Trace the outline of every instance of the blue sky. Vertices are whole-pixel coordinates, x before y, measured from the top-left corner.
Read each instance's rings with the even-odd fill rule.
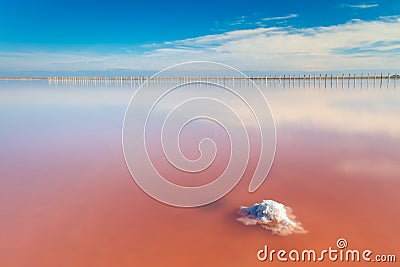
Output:
[[[242,69],[263,70],[298,70],[371,69],[396,69],[396,59],[400,59],[400,2],[392,0],[370,1],[313,1],[309,0],[259,1],[204,1],[200,2],[186,1],[75,1],[59,2],[46,0],[36,1],[23,0],[7,1],[2,0],[0,12],[0,71],[33,71],[37,70],[60,71],[120,69],[156,69],[189,60],[208,60],[224,62]]]

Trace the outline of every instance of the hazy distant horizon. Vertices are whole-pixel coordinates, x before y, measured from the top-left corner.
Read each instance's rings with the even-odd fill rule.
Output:
[[[86,77],[90,78],[99,77],[105,77],[109,78],[116,77],[150,77],[163,69],[153,70],[121,69],[110,69],[108,70],[88,70],[66,71],[17,71],[19,72],[12,71],[8,72],[0,71],[0,78],[37,78],[60,77]],[[373,70],[369,69],[363,70],[344,69],[342,70],[317,70],[313,71],[291,70],[261,71],[239,70],[248,76],[255,77],[259,76],[290,75],[321,75],[319,74],[337,75],[341,76],[342,74],[346,75],[350,74],[359,76],[360,75],[379,75],[382,73],[384,76],[389,74],[392,75],[400,74],[400,69],[381,69]],[[194,72],[193,76],[198,76]]]

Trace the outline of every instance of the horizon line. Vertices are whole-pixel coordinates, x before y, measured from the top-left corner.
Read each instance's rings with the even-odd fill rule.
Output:
[[[391,78],[400,79],[400,75],[396,73],[394,74],[388,73],[384,74],[383,72],[371,74],[367,73],[366,75],[362,74],[361,75],[349,72],[343,73],[341,75],[330,73],[321,73],[318,75],[314,74],[282,74],[278,75],[276,74],[248,76],[246,78],[242,77],[216,76],[190,76],[168,77],[154,77],[142,75],[143,76],[114,76],[110,77],[100,76],[95,77],[73,76],[60,76],[38,77],[0,77],[0,81],[72,81],[135,81],[158,80],[190,80],[192,81],[208,79],[218,79],[222,80],[233,79],[237,80],[242,79],[262,80],[267,79],[278,80],[301,79],[338,79],[336,78],[345,79],[375,79],[379,78],[386,79]]]

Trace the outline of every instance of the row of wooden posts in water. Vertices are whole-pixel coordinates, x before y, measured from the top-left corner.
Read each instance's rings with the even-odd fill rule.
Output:
[[[396,88],[396,83],[399,83],[400,75],[395,74],[393,75],[389,74],[385,75],[381,74],[367,75],[346,74],[338,75],[329,74],[310,75],[274,75],[251,77],[246,78],[238,77],[152,77],[154,78],[146,77],[60,77],[38,78],[19,78],[26,80],[47,80],[51,84],[80,85],[116,85],[139,86],[147,82],[147,85],[162,84],[177,84],[194,82],[215,83],[224,85],[250,87],[254,85],[270,87],[300,87],[347,88],[359,86],[364,87],[380,88],[384,87]]]

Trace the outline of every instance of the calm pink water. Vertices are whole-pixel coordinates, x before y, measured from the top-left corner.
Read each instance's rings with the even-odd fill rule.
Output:
[[[121,134],[123,114],[133,90],[126,88],[50,88],[45,84],[26,84],[19,86],[1,84],[0,89],[0,266],[239,266],[286,265],[290,263],[259,262],[255,254],[266,245],[272,249],[312,249],[319,250],[335,247],[337,238],[346,238],[351,249],[370,249],[376,254],[398,254],[400,213],[400,127],[398,123],[400,112],[400,98],[397,91],[323,91],[308,89],[291,89],[265,90],[276,120],[278,142],[275,162],[267,180],[257,192],[249,194],[247,190],[250,178],[249,172],[235,189],[224,198],[208,206],[194,209],[175,208],[160,203],[147,196],[133,181],[126,167],[122,153]],[[309,233],[284,237],[272,234],[260,227],[245,226],[237,222],[235,211],[240,205],[250,205],[263,199],[274,199],[291,207]],[[220,172],[227,156],[223,154],[210,173],[216,174]],[[353,264],[337,262],[333,266],[344,266]],[[325,263],[314,263],[308,265],[321,266]],[[396,266],[396,262],[381,265]]]

